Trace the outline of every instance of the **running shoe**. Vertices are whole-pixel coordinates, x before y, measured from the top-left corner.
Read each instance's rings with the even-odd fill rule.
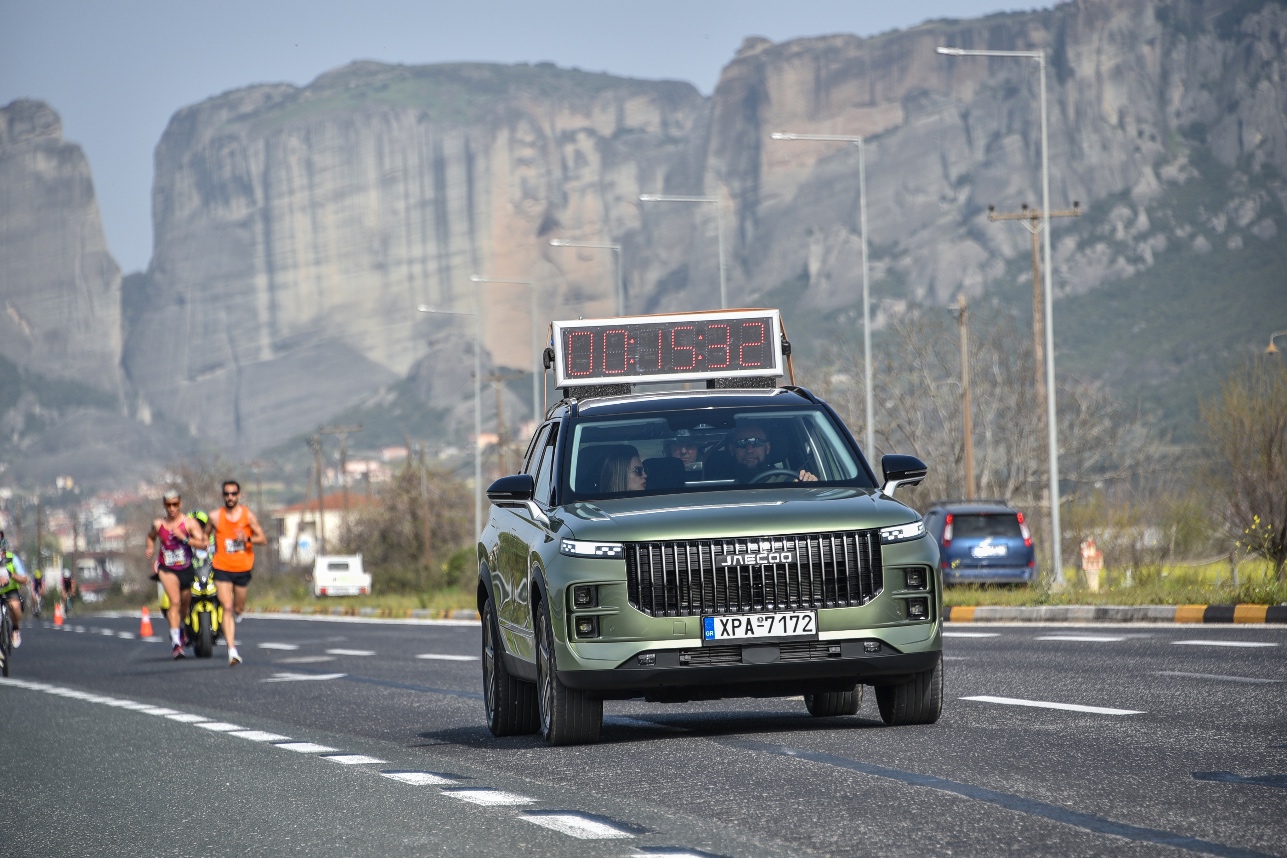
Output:
[[[239,665],[242,663],[242,659],[235,648],[229,651],[229,666],[231,667]]]
[[[16,649],[20,647],[22,642],[20,631],[15,629],[13,630],[11,639],[13,648]]]
[[[174,644],[172,651],[172,658],[176,660],[186,658],[182,645]]]

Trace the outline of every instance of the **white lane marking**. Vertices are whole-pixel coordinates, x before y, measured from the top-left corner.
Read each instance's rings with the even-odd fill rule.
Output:
[[[358,656],[362,657],[375,655],[375,651],[365,650],[339,649],[329,649],[325,652],[330,655],[345,656]]]
[[[149,714],[159,716],[166,716],[174,714],[178,714],[178,710],[162,707],[148,707],[137,710]]]
[[[598,820],[573,812],[563,813],[523,813],[518,816],[528,822],[580,839],[616,839],[633,838],[633,834],[625,830]]]
[[[294,657],[278,659],[275,663],[282,664],[306,664],[328,662],[336,660],[334,656],[322,656],[308,656]]]
[[[1033,639],[1037,640],[1058,641],[1093,642],[1119,642],[1127,639],[1122,636],[1094,635],[1081,635],[1068,634],[1064,635],[1048,635],[1038,636]]]
[[[1157,671],[1154,675],[1165,676],[1172,676],[1181,678],[1202,679],[1257,684],[1271,684],[1281,682],[1281,680],[1274,679],[1205,674],[1176,671]]]
[[[425,653],[414,656],[418,659],[452,661],[475,661],[479,659],[479,656],[430,653]]]
[[[1049,702],[981,695],[959,698],[966,700],[1007,705],[1061,710],[1093,714],[1116,715],[1123,715],[1146,714],[1140,711]]]
[[[286,672],[281,672],[261,681],[266,682],[314,681],[323,681],[337,679],[347,675],[343,673],[323,674],[305,674]]]
[[[709,853],[705,853],[681,850],[671,851],[667,850],[662,852],[652,851],[645,853],[634,853],[629,858],[709,858]]]
[[[74,626],[73,631],[80,633],[84,633],[87,629],[83,626]]]
[[[345,755],[334,755],[320,757],[324,759],[344,765],[383,764],[388,762],[382,759],[360,754],[349,754]]]
[[[972,657],[960,656],[953,656],[945,655],[941,657],[946,661],[949,660],[955,661],[968,660],[972,660]]]
[[[135,639],[136,635],[133,633],[125,631],[121,631],[116,633],[119,638],[126,639]]]
[[[271,746],[302,753],[316,753],[320,754],[337,752],[339,749],[309,742],[287,742],[285,743],[276,743]]]
[[[130,710],[142,711],[147,709],[152,708],[150,704],[140,703],[132,701],[123,701],[118,704],[119,708]]]
[[[455,780],[435,773],[423,771],[385,771],[380,773],[382,776],[405,783],[418,786],[453,784]]]
[[[210,721],[207,717],[190,713],[184,713],[180,712],[173,715],[166,716],[169,720],[173,720],[184,723],[193,723],[204,722],[208,723]],[[198,725],[203,727],[203,724]]]
[[[256,730],[237,730],[228,732],[227,735],[230,735],[256,742],[263,742],[282,743],[290,741],[290,737],[269,732]]]
[[[290,651],[298,650],[298,645],[274,642],[264,642],[257,645],[259,649]]]
[[[111,629],[102,628],[104,629],[94,629],[99,633],[106,636],[115,636],[115,632]]]
[[[442,794],[447,796],[483,806],[513,806],[533,803],[535,799],[490,788],[460,788],[443,790]]]
[[[158,636],[153,635],[151,636],[146,636],[139,639],[145,642],[150,642],[152,643],[159,642],[163,639]]]
[[[246,729],[238,725],[226,722],[216,721],[211,720],[195,725],[201,728],[216,732],[232,732]]]
[[[978,638],[986,638],[999,637],[1001,633],[991,632],[955,631],[945,631],[941,633],[945,637]]]
[[[1223,640],[1206,640],[1197,639],[1191,640],[1172,641],[1172,645],[1210,646],[1255,648],[1264,647],[1275,647],[1279,645],[1274,642],[1235,641]]]

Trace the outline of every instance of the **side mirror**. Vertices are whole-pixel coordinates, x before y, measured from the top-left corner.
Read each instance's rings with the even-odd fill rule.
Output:
[[[902,485],[914,486],[920,483],[927,474],[928,468],[921,460],[913,456],[897,454],[889,454],[882,457],[881,463],[884,474],[885,482],[881,490],[883,494],[892,497],[895,490]]]
[[[502,477],[489,486],[487,490],[488,499],[494,504],[511,503],[517,503],[522,504],[533,500],[535,488],[534,476],[528,474],[519,474]]]

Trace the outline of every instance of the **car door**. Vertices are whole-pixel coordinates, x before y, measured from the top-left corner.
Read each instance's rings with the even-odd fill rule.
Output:
[[[535,505],[512,505],[499,510],[505,520],[500,533],[500,545],[502,585],[506,598],[498,603],[498,614],[505,645],[507,651],[526,660],[534,660],[534,629],[530,607],[531,586],[530,573],[534,553],[554,537],[544,512],[549,507],[558,425],[557,420],[542,429],[530,452],[524,472],[533,475],[537,488]]]

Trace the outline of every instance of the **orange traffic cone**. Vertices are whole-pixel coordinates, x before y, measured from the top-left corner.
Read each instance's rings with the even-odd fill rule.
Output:
[[[141,612],[140,637],[152,637],[153,631],[148,607],[143,605]]]
[[[62,604],[60,602],[56,604],[54,614],[54,626],[58,628],[62,627],[64,623],[64,617]]]

